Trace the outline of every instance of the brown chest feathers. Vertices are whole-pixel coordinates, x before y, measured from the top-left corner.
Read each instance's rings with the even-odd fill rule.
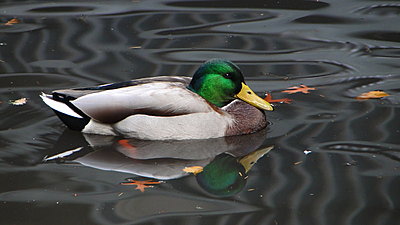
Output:
[[[240,100],[236,100],[230,104],[223,109],[233,117],[235,122],[226,130],[226,135],[229,136],[254,133],[266,127],[267,123],[266,117],[264,112]]]

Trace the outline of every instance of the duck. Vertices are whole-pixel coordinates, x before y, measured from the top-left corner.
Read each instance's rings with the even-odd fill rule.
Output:
[[[244,77],[239,67],[229,60],[221,59],[212,59],[205,62],[197,69],[192,77],[182,76],[162,76],[142,78],[120,82],[88,87],[56,90],[49,94],[42,93],[40,96],[44,103],[51,108],[63,123],[70,129],[80,131],[87,134],[108,135],[119,136],[144,140],[174,140],[205,139],[248,134],[254,133],[263,129],[268,125],[264,111],[273,111],[271,104],[255,94],[245,82]]]

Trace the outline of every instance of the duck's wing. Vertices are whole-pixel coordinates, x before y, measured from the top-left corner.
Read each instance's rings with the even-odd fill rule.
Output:
[[[154,77],[142,78],[133,80],[114,83],[105,84],[96,86],[79,88],[68,89],[64,89],[53,91],[52,94],[55,99],[59,98],[63,99],[65,98],[69,100],[73,100],[86,95],[94,93],[99,92],[127,87],[131,87],[139,85],[152,83],[159,82],[167,82],[181,84],[185,86],[188,86],[191,80],[191,77],[179,76],[157,76],[159,77]]]
[[[172,116],[181,115],[199,112],[207,112],[211,111],[211,106],[202,98],[189,90],[183,85],[179,83],[153,82],[154,83],[143,84],[115,89],[103,91],[85,95],[70,102],[76,107],[91,118],[104,123],[115,123],[131,115],[138,114],[143,114],[157,116]]]
[[[52,96],[46,95],[42,97],[46,104],[47,104],[56,111],[78,118],[94,119],[99,122],[106,123],[115,123],[131,115],[138,114],[142,114],[158,116],[170,116],[181,115],[199,112],[207,112],[215,110],[208,102],[196,94],[186,88],[191,78],[181,77],[156,77],[136,80],[120,83],[108,84],[94,87],[55,91]]]

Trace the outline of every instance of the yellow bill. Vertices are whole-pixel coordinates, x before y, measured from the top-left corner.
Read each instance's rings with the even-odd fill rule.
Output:
[[[264,110],[272,111],[273,109],[273,108],[270,103],[269,103],[255,94],[246,84],[242,83],[242,87],[241,90],[235,97],[240,99],[250,104],[251,105]]]

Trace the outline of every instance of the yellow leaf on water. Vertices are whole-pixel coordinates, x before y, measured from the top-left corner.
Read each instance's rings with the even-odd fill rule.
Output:
[[[18,106],[23,105],[27,103],[27,98],[22,98],[15,100],[10,100],[10,102],[9,100],[10,104]]]
[[[363,99],[380,98],[388,96],[390,96],[390,95],[383,91],[369,91],[371,92],[363,93],[360,95],[356,97],[356,99],[363,100]]]
[[[203,171],[203,167],[199,166],[194,166],[190,167],[186,167],[182,170],[185,172],[189,173],[193,173],[195,175]]]

